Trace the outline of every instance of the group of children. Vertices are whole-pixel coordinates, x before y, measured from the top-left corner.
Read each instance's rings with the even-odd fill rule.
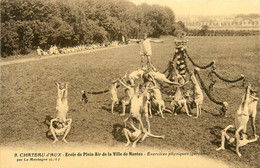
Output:
[[[186,40],[176,40],[176,49],[173,61],[177,58],[176,65],[173,70],[176,74],[177,83],[172,81],[174,78],[172,74],[170,80],[163,74],[157,71],[151,62],[150,42],[145,43],[146,37],[145,35],[144,41],[141,45],[141,65],[143,62],[143,58],[147,57],[147,68],[142,67],[142,68],[129,74],[128,76],[129,82],[122,82],[123,79],[117,80],[128,90],[127,94],[128,100],[122,99],[122,101],[127,102],[130,106],[130,114],[124,121],[125,128],[124,129],[124,133],[127,140],[126,147],[130,144],[131,137],[133,142],[133,147],[135,147],[137,142],[145,139],[141,137],[146,137],[151,134],[148,111],[151,110],[151,104],[157,102],[157,107],[161,101],[164,106],[164,101],[162,100],[160,91],[157,82],[159,81],[175,85],[177,89],[175,93],[179,91],[182,99],[178,100],[178,95],[173,97],[172,105],[177,104],[176,107],[182,107],[181,104],[186,105],[185,109],[186,109],[188,115],[191,116],[187,109],[188,99],[183,97],[183,93],[179,90],[184,84],[190,82],[186,80],[186,74],[190,74],[190,80],[193,85],[193,92],[192,101],[195,105],[196,103],[197,113],[196,119],[201,113],[201,106],[203,102],[203,94],[199,83],[196,78],[195,72],[199,70],[197,67],[192,74],[188,70],[184,55],[185,46]],[[240,157],[239,147],[243,146],[249,143],[257,141],[259,136],[256,133],[255,119],[256,117],[258,99],[254,90],[252,90],[250,84],[246,90],[246,94],[244,95],[240,106],[235,116],[235,125],[230,125],[223,130],[222,133],[221,147],[216,150],[225,149],[224,144],[226,138],[231,143],[236,142],[236,151],[239,157]],[[247,139],[247,124],[250,117],[254,136],[254,139]],[[235,128],[236,130],[235,138],[230,138],[225,131],[231,128]],[[141,116],[145,116],[147,129],[144,127]],[[136,86],[134,82],[141,79],[143,83]],[[160,92],[158,97],[152,97],[156,90]],[[126,122],[130,121],[130,128],[126,127]],[[134,120],[138,125],[138,130],[133,123]],[[113,102],[119,101],[118,100],[117,96],[116,99],[111,98]],[[227,103],[223,102],[223,107],[227,107]],[[156,137],[164,138],[166,136],[151,136]],[[125,107],[123,107],[123,115],[125,115]],[[117,88],[112,87],[112,90]],[[129,94],[130,89],[132,94]],[[112,107],[112,113],[113,111],[113,105]],[[181,79],[182,83],[179,79]],[[161,114],[163,118],[162,112]]]
[[[164,119],[163,111],[174,113],[170,110],[166,109],[165,105],[158,83],[166,83],[175,87],[171,88],[174,90],[179,87],[181,87],[189,82],[184,79],[185,75],[176,74],[169,79],[164,74],[159,72],[153,65],[151,61],[152,50],[151,49],[151,42],[157,42],[161,43],[164,41],[158,40],[154,40],[147,38],[147,35],[145,34],[143,39],[139,41],[141,46],[140,54],[141,58],[141,68],[113,82],[111,86],[110,92],[112,96],[111,98],[112,100],[111,113],[114,114],[114,104],[122,104],[123,108],[121,116],[125,116],[126,110],[126,106],[130,105],[129,106],[129,115],[124,121],[125,128],[124,129],[124,133],[127,140],[126,147],[130,144],[131,137],[133,142],[133,147],[135,147],[138,141],[142,141],[148,136],[160,138],[164,138],[166,136],[158,136],[151,133],[150,127],[150,123],[149,118],[152,118],[152,109],[156,109],[158,114],[160,114]],[[117,95],[117,91],[118,85],[122,85],[125,89],[125,95],[123,98],[119,99]],[[145,126],[142,120],[142,116],[144,116],[146,124]],[[147,59],[147,63],[143,63],[145,59]],[[128,122],[130,127],[126,127]],[[179,82],[182,78],[183,83]],[[177,70],[173,72],[178,72]],[[129,79],[126,81],[124,80]],[[136,123],[136,125],[133,124]]]
[[[114,108],[115,104],[122,104],[123,108],[121,116],[125,116],[126,112],[126,107],[129,106],[129,116],[124,121],[124,127],[123,132],[127,141],[126,146],[133,142],[132,147],[135,147],[137,143],[143,141],[148,137],[160,138],[164,139],[165,135],[155,135],[151,133],[151,128],[149,118],[152,118],[152,108],[156,109],[158,113],[164,118],[162,111],[167,111],[158,83],[166,83],[175,86],[171,89],[176,92],[171,104],[175,110],[185,107],[187,113],[190,117],[190,112],[187,107],[192,104],[187,103],[192,96],[191,102],[195,102],[197,109],[197,118],[201,113],[201,107],[203,100],[203,94],[201,89],[194,72],[198,71],[196,67],[193,73],[188,73],[185,59],[183,59],[180,51],[184,49],[183,42],[176,46],[176,50],[174,58],[177,58],[176,67],[178,68],[173,67],[172,74],[167,77],[162,73],[156,70],[151,61],[151,42],[163,42],[147,39],[147,35],[144,35],[144,39],[140,41],[141,43],[141,68],[113,82],[110,89],[112,97],[111,113],[114,114]],[[218,150],[224,149],[224,143],[226,138],[231,143],[236,140],[237,144],[237,152],[240,157],[241,155],[239,152],[238,148],[248,143],[256,141],[258,137],[256,134],[255,122],[256,112],[256,106],[258,99],[250,86],[247,88],[245,96],[243,98],[235,119],[237,125],[233,126],[229,126],[222,131],[222,141],[221,146]],[[56,108],[58,112],[56,118],[51,120],[50,129],[51,132],[54,137],[54,142],[58,141],[56,135],[63,135],[63,141],[67,142],[65,139],[71,127],[72,119],[67,118],[68,107],[67,100],[67,83],[57,83],[58,93],[57,105]],[[247,140],[246,133],[246,129],[249,116],[253,117],[253,125],[252,123],[255,139],[251,140]],[[181,88],[191,81],[193,88],[193,95],[189,97],[185,97],[183,91],[179,88]],[[236,139],[230,137],[225,133],[230,127],[234,127],[237,129],[236,134]],[[119,99],[117,95],[117,90],[119,85],[124,87],[125,96],[123,98]],[[86,95],[82,100],[86,102],[88,101]],[[147,63],[143,65],[145,57],[147,59]],[[187,81],[187,73],[191,77]],[[143,115],[145,119],[145,125],[143,121]],[[168,112],[173,113],[174,111],[168,110]]]
[[[92,50],[102,48],[108,47],[109,46],[113,47],[126,43],[110,42],[112,43],[106,42],[108,43],[102,43],[86,45],[80,45],[73,47],[69,47],[59,48],[55,45],[51,45],[51,46],[48,51],[45,51],[40,48],[40,46],[38,46],[36,50],[37,54],[39,57],[40,60],[41,56],[44,56],[54,55],[63,54],[74,53],[88,50]]]

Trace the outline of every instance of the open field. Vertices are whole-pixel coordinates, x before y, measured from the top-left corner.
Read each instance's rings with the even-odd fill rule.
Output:
[[[1,83],[0,142],[1,146],[10,146],[30,144],[42,145],[52,145],[52,139],[47,138],[45,132],[49,129],[44,119],[49,117],[53,118],[56,114],[55,110],[57,91],[54,83],[60,81],[69,81],[69,105],[70,109],[68,115],[73,119],[72,128],[67,138],[68,142],[83,144],[93,144],[112,147],[124,146],[124,140],[112,130],[116,127],[121,127],[124,117],[120,117],[121,107],[116,108],[116,115],[110,115],[110,97],[109,93],[101,95],[89,95],[89,103],[86,105],[79,101],[81,97],[80,90],[97,91],[107,89],[112,80],[139,68],[139,45],[131,45],[126,47],[69,56],[10,65],[1,66]],[[152,147],[167,150],[179,148],[189,151],[208,153],[210,158],[230,162],[238,167],[259,167],[260,153],[260,145],[258,141],[241,148],[242,159],[236,155],[233,148],[218,152],[214,151],[220,144],[220,130],[233,122],[233,115],[237,109],[244,91],[241,82],[230,84],[218,80],[215,86],[214,97],[219,100],[223,100],[229,103],[227,118],[222,119],[217,116],[219,107],[205,98],[203,106],[202,116],[197,119],[188,117],[185,113],[176,116],[165,113],[165,120],[155,115],[151,120],[151,129],[154,134],[165,134],[167,139],[163,140],[149,138],[136,147]],[[259,77],[260,69],[259,65],[260,61],[260,41],[258,36],[252,37],[190,37],[188,52],[196,63],[204,65],[215,59],[218,73],[227,78],[232,79],[239,78],[241,73],[247,77],[247,83],[251,83],[253,87],[259,90],[260,79]],[[172,59],[174,51],[173,37],[165,37],[168,39],[163,43],[152,45],[153,53],[152,61],[159,71],[165,70],[168,61]],[[209,82],[207,76],[209,70],[201,70],[200,74],[208,86]],[[260,134],[260,117],[257,113],[256,123],[258,136]],[[251,127],[247,133],[252,134]],[[162,95],[166,99],[168,95]],[[118,91],[122,94],[122,89]],[[170,107],[168,102],[166,107]],[[57,143],[62,146],[62,142]]]

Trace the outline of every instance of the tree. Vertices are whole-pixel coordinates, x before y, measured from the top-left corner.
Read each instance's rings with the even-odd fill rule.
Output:
[[[201,28],[200,32],[199,30],[199,35],[203,36],[207,35],[209,28],[207,25],[203,25]]]
[[[186,32],[187,30],[185,27],[184,23],[181,21],[179,21],[173,24],[173,32],[174,36],[176,36],[180,33],[184,31]]]
[[[1,55],[6,56],[16,54],[26,54],[40,46],[46,49],[51,45],[57,45],[60,47],[67,47],[81,44],[98,43],[102,43],[108,40],[119,40],[124,35],[131,37],[139,37],[145,33],[152,36],[157,37],[161,35],[173,34],[175,28],[174,25],[175,17],[173,12],[170,8],[157,5],[142,4],[138,6],[127,0],[61,0],[11,0],[2,0],[1,3]]]

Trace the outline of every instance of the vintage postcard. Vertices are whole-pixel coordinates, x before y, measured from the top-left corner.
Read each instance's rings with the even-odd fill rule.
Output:
[[[96,167],[100,168],[117,167],[128,168],[132,167],[141,168],[175,167],[180,168],[229,168],[253,168],[260,167],[259,148],[260,123],[259,110],[260,20],[260,0],[105,0],[1,0],[1,8],[0,115],[0,168],[28,168],[32,167],[47,168]]]

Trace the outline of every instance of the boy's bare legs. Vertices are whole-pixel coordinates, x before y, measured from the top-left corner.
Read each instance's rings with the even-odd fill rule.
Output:
[[[141,58],[140,68],[141,67],[143,66],[144,59],[144,55],[142,53]]]
[[[183,102],[185,110],[188,116],[192,116],[190,113],[190,112],[187,105],[186,99],[184,99],[184,102]]]
[[[149,114],[145,115],[145,119],[147,124],[147,129],[149,133],[150,131],[150,124],[148,115]],[[142,127],[142,131],[143,129],[145,127]]]
[[[111,108],[111,113],[114,114],[114,105],[116,102],[117,101],[112,101]]]
[[[148,106],[149,116],[150,114],[149,118],[152,118],[151,103],[152,102],[148,102]]]
[[[157,70],[153,65],[151,62],[151,56],[149,55],[147,55],[147,61],[148,67],[151,67],[152,69],[152,71],[157,71]]]
[[[121,116],[125,116],[126,106],[130,104],[131,103],[125,100],[123,100],[121,101],[123,109],[121,110],[123,110],[122,114],[119,115]],[[130,100],[129,99],[129,101],[130,101]]]
[[[200,104],[196,103],[196,109],[197,113],[195,118],[198,118],[199,114],[199,105]]]
[[[132,134],[128,129],[124,128],[123,127],[123,131],[125,136],[127,140],[127,143],[124,145],[127,146],[131,143],[129,136],[133,135]]]
[[[53,127],[50,127],[50,130],[54,138],[53,144],[54,143],[55,143],[59,140],[57,138]]]
[[[251,126],[253,130],[253,133],[255,138],[259,138],[260,137],[256,134],[256,130],[255,121],[256,117],[251,117]]]
[[[230,138],[230,136],[228,136],[226,132],[229,128],[233,128],[235,126],[231,125],[230,125],[228,126],[223,130],[221,132],[221,147],[217,148],[216,151],[223,150],[225,150],[225,142],[226,138],[231,144],[234,140],[233,138]]]
[[[135,148],[136,147],[136,143],[140,141],[144,135],[142,134],[141,133],[133,143],[132,148]]]
[[[65,143],[67,143],[66,139],[65,139],[69,132],[71,128],[72,119],[67,119],[68,123],[68,125],[64,135],[62,139]]]
[[[144,136],[142,138],[141,142],[145,140],[149,135],[149,137],[160,138],[165,139],[165,135],[155,135],[151,133],[146,131],[146,128],[144,131]]]
[[[125,102],[122,102],[123,109],[123,113],[119,115],[121,116],[125,116],[125,112],[126,108]]]
[[[148,134],[149,137],[160,138],[165,139],[165,135],[156,135],[149,133]]]
[[[58,120],[56,119],[52,119],[50,122],[50,130],[54,138],[53,144],[54,143],[58,141],[58,140],[56,136],[56,134],[53,126],[53,122]]]
[[[139,121],[141,128],[142,131],[144,128],[143,123],[140,116],[139,118],[138,116],[137,120]]]
[[[127,117],[123,122],[124,123],[124,127],[126,127],[127,123],[126,123],[130,118],[131,117]]]
[[[65,90],[66,88],[64,96],[66,99],[68,96],[68,83],[65,84]]]
[[[242,155],[239,151],[240,143],[240,135],[239,134],[242,129],[243,131],[243,127],[242,126],[238,128],[235,133],[236,143],[236,153],[237,153],[240,158]]]
[[[163,106],[159,104],[158,106],[159,112],[160,113],[162,118],[166,118],[163,116],[163,109],[162,111],[163,107]]]

